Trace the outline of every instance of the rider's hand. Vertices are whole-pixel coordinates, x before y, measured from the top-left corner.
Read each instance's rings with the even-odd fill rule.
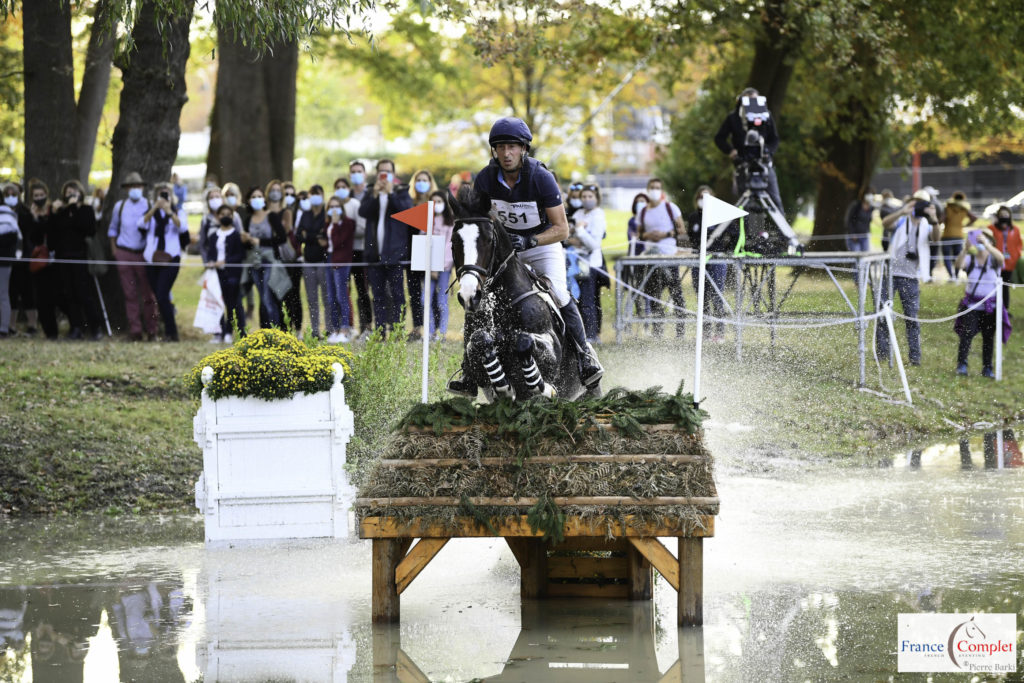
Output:
[[[509,235],[514,251],[523,251],[537,246],[537,241],[536,237],[513,233]]]
[[[729,152],[729,158],[733,160],[736,160],[738,156],[738,152],[735,148]]]

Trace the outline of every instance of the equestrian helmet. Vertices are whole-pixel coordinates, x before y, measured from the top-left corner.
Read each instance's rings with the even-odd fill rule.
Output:
[[[499,119],[493,124],[489,134],[489,145],[493,148],[500,143],[517,143],[521,144],[528,150],[532,141],[532,134],[526,123],[520,119],[515,117],[504,117]]]

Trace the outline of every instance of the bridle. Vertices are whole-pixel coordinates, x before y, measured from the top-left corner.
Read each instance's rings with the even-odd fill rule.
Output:
[[[477,278],[481,290],[483,290],[485,281],[489,278],[497,278],[504,272],[516,252],[510,249],[509,255],[498,265],[497,269],[492,272],[496,250],[492,248],[485,267],[474,264],[466,264],[456,269],[456,278],[450,283],[446,293],[468,273]],[[455,225],[456,230],[461,224],[475,222],[486,222],[493,227],[495,226],[491,218],[469,218],[456,220]]]

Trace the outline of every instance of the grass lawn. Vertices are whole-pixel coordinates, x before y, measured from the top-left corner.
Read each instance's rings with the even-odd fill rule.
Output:
[[[187,369],[215,348],[190,323],[198,295],[198,259],[188,258],[174,290],[183,342],[177,343],[130,343],[118,338],[100,343],[43,341],[21,337],[0,341],[0,514],[102,510],[113,512],[189,508],[202,457],[192,438],[194,404],[180,381]],[[1004,352],[1004,382],[980,378],[980,338],[972,349],[970,377],[953,374],[957,339],[949,322],[922,328],[923,364],[907,369],[915,405],[897,404],[857,388],[856,334],[853,325],[811,330],[780,330],[773,351],[764,330],[746,329],[743,360],[737,360],[730,330],[724,343],[707,343],[703,369],[702,404],[711,414],[707,437],[718,458],[754,463],[764,456],[817,457],[857,463],[885,451],[954,438],[958,430],[979,422],[1010,423],[1024,420],[1024,385],[1017,372],[1024,358],[1020,330],[1011,339]],[[419,347],[397,339],[358,348],[349,396],[357,417],[357,436],[349,448],[362,467],[372,462],[392,422],[419,396]],[[607,369],[605,388],[620,385],[630,388],[692,386],[694,325],[688,325],[684,339],[655,338],[639,329],[622,346],[613,345],[614,297],[605,289],[601,357]],[[437,398],[461,357],[462,310],[453,303],[450,340],[433,350],[431,396]],[[841,311],[843,305],[830,281],[805,276],[791,300],[794,308]],[[921,318],[939,318],[954,313],[963,287],[937,283],[922,286]],[[896,369],[874,363],[869,350],[867,388],[896,400],[903,398]],[[1017,292],[1011,310],[1019,320],[1024,312],[1024,294]],[[688,277],[683,286],[687,301],[692,307],[693,292]],[[899,340],[905,354],[904,325],[897,321]],[[843,281],[848,295],[853,296],[853,282]],[[608,241],[614,239],[610,220]]]

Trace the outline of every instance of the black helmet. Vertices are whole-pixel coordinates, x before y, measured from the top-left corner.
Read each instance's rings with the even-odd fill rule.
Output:
[[[518,118],[512,117],[504,117],[499,119],[493,124],[489,134],[489,146],[493,148],[499,143],[517,143],[521,144],[528,150],[532,141],[532,134],[529,128],[525,122]]]

